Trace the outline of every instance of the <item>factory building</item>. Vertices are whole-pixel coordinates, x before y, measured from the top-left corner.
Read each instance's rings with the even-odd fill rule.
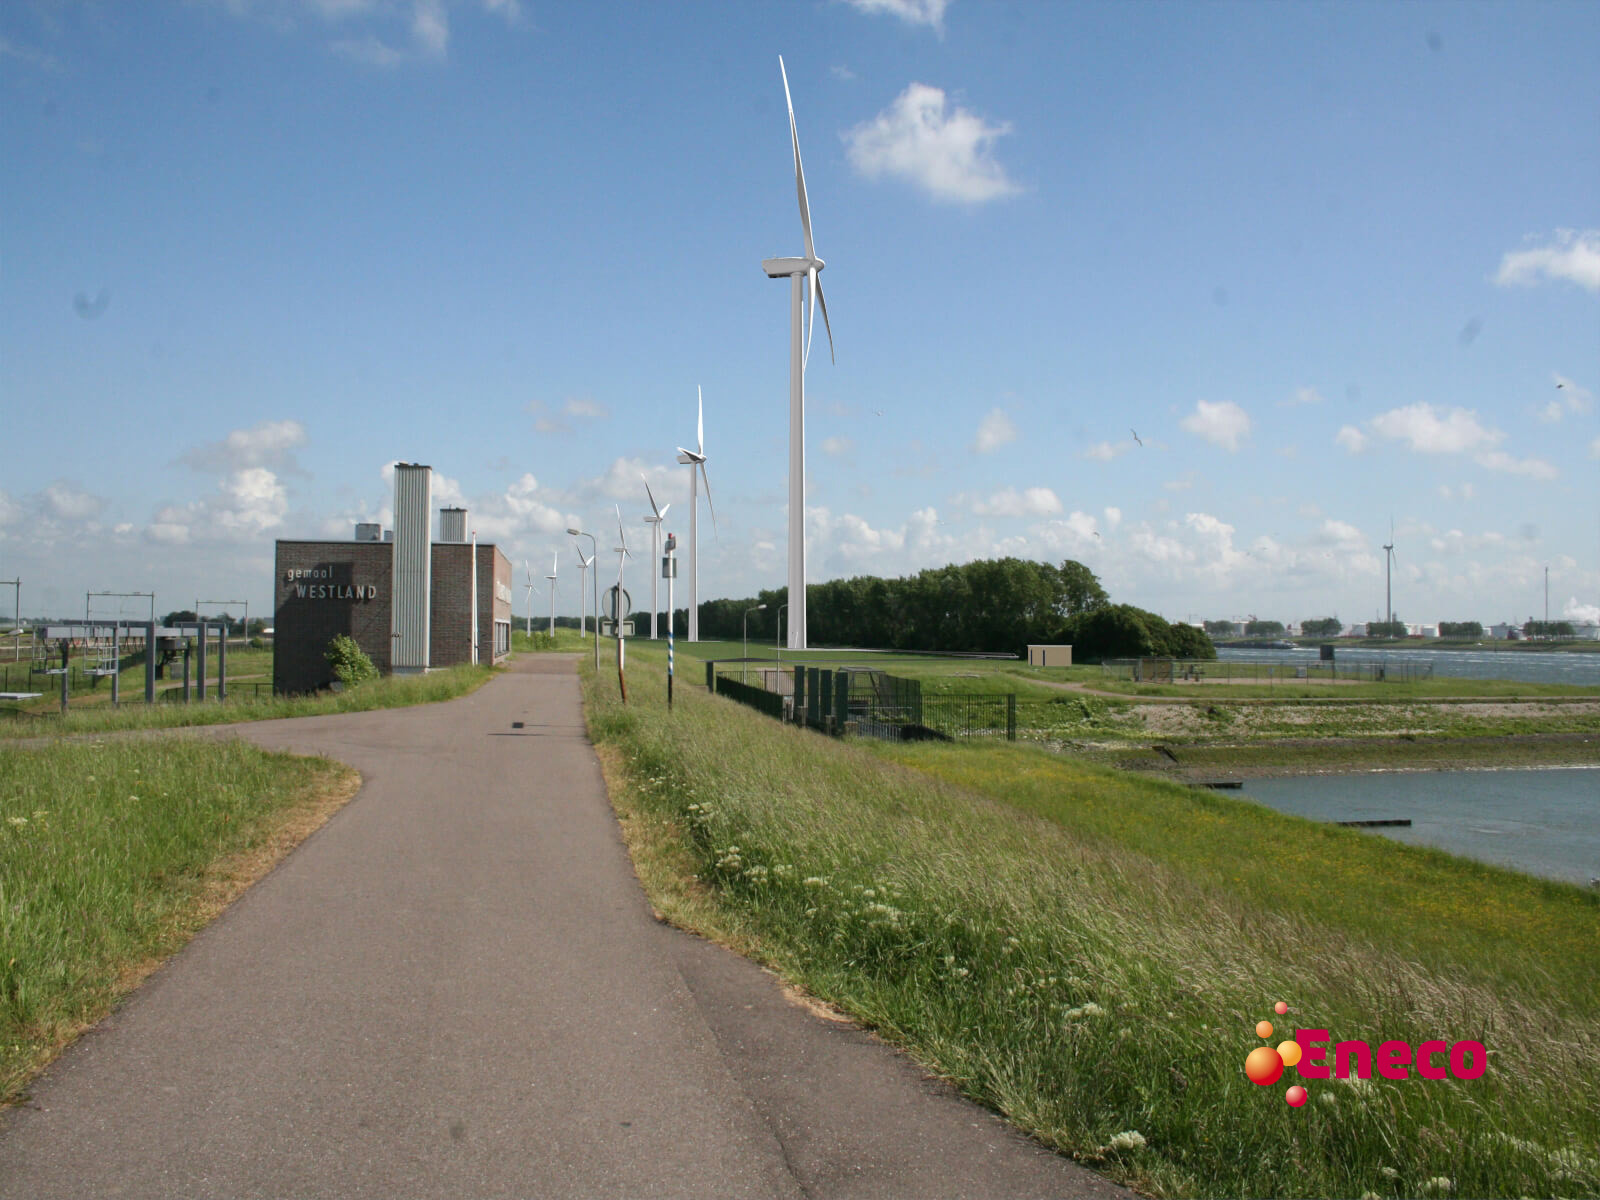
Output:
[[[499,662],[510,650],[512,565],[496,544],[476,543],[464,509],[447,508],[440,511],[438,538],[433,537],[430,466],[401,463],[395,467],[394,530],[366,522],[356,525],[354,541],[276,541],[274,692],[308,693],[335,681],[324,655],[332,639],[342,634],[354,639],[382,674],[413,673],[470,662]]]

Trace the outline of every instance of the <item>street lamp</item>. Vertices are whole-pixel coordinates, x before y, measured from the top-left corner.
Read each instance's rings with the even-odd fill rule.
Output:
[[[750,612],[763,610],[767,609],[767,604],[760,604],[745,610],[743,630],[744,636],[744,659],[748,658],[748,616]],[[746,663],[741,661],[741,682],[745,682],[745,675]]]
[[[567,534],[576,537],[588,537],[591,542],[591,560],[595,562],[595,567],[593,580],[594,602],[594,610],[596,626],[596,635],[594,641],[594,666],[597,671],[599,665],[598,594],[598,578],[597,547],[594,535],[576,528],[567,528]]]

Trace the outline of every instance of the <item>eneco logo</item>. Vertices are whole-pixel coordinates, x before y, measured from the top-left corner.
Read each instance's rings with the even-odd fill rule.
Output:
[[[1257,1047],[1246,1056],[1245,1073],[1259,1086],[1272,1086],[1282,1077],[1285,1069],[1293,1066],[1304,1079],[1349,1078],[1369,1079],[1375,1069],[1382,1079],[1406,1080],[1413,1066],[1420,1078],[1473,1080],[1483,1075],[1487,1067],[1487,1051],[1481,1043],[1467,1039],[1448,1044],[1441,1040],[1424,1040],[1414,1050],[1408,1042],[1385,1041],[1374,1052],[1367,1042],[1354,1040],[1332,1043],[1327,1029],[1296,1029],[1294,1039]],[[1301,1107],[1308,1101],[1308,1091],[1297,1083],[1286,1090],[1285,1100],[1291,1107]],[[1273,1023],[1263,1019],[1255,1027],[1257,1036],[1265,1040],[1274,1036]],[[1288,1003],[1279,1000],[1273,1010],[1280,1016],[1288,1013]],[[1334,1055],[1332,1068],[1326,1065],[1330,1046]],[[1435,1060],[1443,1056],[1444,1066]]]

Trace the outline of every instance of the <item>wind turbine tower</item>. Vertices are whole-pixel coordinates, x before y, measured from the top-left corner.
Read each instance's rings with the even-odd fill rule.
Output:
[[[788,111],[797,191],[805,250],[805,257],[764,259],[761,266],[769,278],[789,278],[791,285],[791,322],[788,569],[789,649],[802,650],[807,647],[805,526],[804,375],[814,326],[815,310],[820,302],[832,358],[831,328],[818,274],[826,265],[815,253],[796,123],[783,60],[779,57]],[[802,310],[809,295],[810,322],[802,329]]]
[[[688,642],[698,642],[697,541],[698,482],[701,477],[705,480],[708,505],[715,529],[715,516],[706,468],[707,457],[704,450],[703,413],[703,393],[697,384],[698,407],[697,414],[697,451],[691,451],[679,446],[678,463],[689,466],[691,475],[689,553],[690,567],[688,597]]]
[[[1386,614],[1384,618],[1386,625],[1392,625],[1394,618],[1391,594],[1391,574],[1395,548],[1393,530],[1393,525],[1391,521],[1391,541],[1382,547],[1386,553]]]
[[[588,613],[587,602],[588,593],[586,589],[586,571],[593,562],[593,558],[584,558],[581,548],[575,544],[575,552],[578,559],[580,571],[580,638],[587,638],[587,617]]]
[[[557,583],[557,554],[553,554],[552,561],[552,573],[545,578],[551,583],[550,594],[550,602],[549,634],[553,637],[555,633],[555,607]]]
[[[525,635],[531,637],[531,626],[532,612],[531,603],[533,593],[536,589],[531,570],[531,565],[528,560],[524,560],[524,564],[526,579],[526,587],[525,606],[526,610],[525,627]]]
[[[657,507],[646,477],[641,472],[641,479],[645,484],[653,515],[644,518],[645,522],[651,526],[652,532],[651,617],[650,636],[653,641],[657,638],[658,606],[657,589],[659,574],[659,538],[660,528],[666,513],[671,507],[670,503],[664,507]]]

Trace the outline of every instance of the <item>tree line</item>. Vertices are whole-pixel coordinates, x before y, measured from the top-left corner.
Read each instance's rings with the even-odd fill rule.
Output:
[[[1084,565],[1070,559],[1057,565],[1009,557],[934,568],[899,578],[863,576],[808,585],[808,641],[813,645],[920,651],[1026,654],[1028,644],[1073,644],[1075,660],[1164,655],[1186,658],[1216,658],[1210,638],[1198,627],[1171,624],[1158,615],[1127,604],[1113,604],[1097,577]],[[698,605],[701,639],[738,641],[748,633],[752,656],[775,644],[787,629],[787,588],[764,590],[753,597],[709,600]],[[648,633],[649,613],[633,614],[635,635]],[[680,611],[679,630],[686,627],[687,609]]]

